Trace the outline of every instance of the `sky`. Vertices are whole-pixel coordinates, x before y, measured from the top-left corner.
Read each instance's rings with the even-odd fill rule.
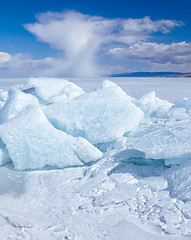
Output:
[[[104,0],[99,0],[95,1],[89,0],[65,0],[43,1],[39,0],[27,1],[18,1],[8,0],[1,2],[0,15],[0,77],[28,77],[35,76],[58,77],[87,77],[108,76],[114,74],[129,72],[152,71],[191,72],[191,19],[190,14],[191,4],[191,0],[162,0],[158,1],[142,0],[133,1],[123,0],[114,1]]]

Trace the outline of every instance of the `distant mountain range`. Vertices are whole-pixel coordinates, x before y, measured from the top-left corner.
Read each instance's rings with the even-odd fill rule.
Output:
[[[110,76],[112,77],[191,77],[191,73],[187,73],[175,72],[133,72],[132,73],[128,73],[114,74]]]

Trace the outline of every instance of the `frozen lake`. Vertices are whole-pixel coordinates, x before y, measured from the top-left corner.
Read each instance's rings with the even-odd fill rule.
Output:
[[[0,78],[0,87],[6,91],[12,86],[19,85],[18,89],[10,91],[7,101],[7,92],[1,92],[0,137],[0,188],[0,239],[4,240],[35,240],[39,239],[54,240],[185,240],[191,239],[191,110],[191,82],[191,78],[67,78],[68,80],[77,84],[82,90],[70,83],[67,89],[59,79],[55,88],[55,82],[36,79],[24,87],[20,86],[26,83],[27,79],[10,78],[5,79]],[[108,81],[104,82],[96,91],[92,92],[105,79],[115,82],[118,86]],[[185,97],[189,99],[170,104]],[[154,93],[146,94],[156,90],[156,98]],[[84,94],[83,89],[89,93]],[[127,94],[135,98],[130,98]]]
[[[63,78],[75,83],[83,89],[88,92],[94,90],[103,80],[108,79],[118,84],[121,88],[127,92],[127,94],[133,97],[138,98],[149,92],[154,90],[159,98],[174,102],[174,101],[182,99],[186,97],[191,99],[191,78],[159,78],[161,77],[154,78],[150,77],[150,78],[140,78],[132,77],[134,78],[124,77],[119,78],[115,77],[105,77],[103,78]],[[0,88],[7,90],[13,85],[26,83],[27,78],[0,78]]]

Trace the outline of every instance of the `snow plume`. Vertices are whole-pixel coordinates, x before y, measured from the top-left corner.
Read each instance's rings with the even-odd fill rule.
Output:
[[[63,51],[63,58],[61,59],[62,63],[57,68],[58,75],[85,77],[86,76],[96,76],[103,75],[104,71],[100,63],[100,57],[105,54],[106,49],[110,48],[115,44],[132,44],[149,37],[150,34],[160,31],[164,33],[168,32],[176,26],[180,26],[184,23],[170,20],[163,20],[153,21],[148,17],[141,19],[122,19],[118,18],[114,19],[108,19],[101,17],[86,15],[73,11],[65,11],[60,13],[54,12],[41,13],[37,17],[37,22],[32,24],[26,24],[25,27],[28,31],[37,36],[38,40],[50,44],[51,47]],[[55,69],[50,68],[46,75],[51,76],[53,71],[55,75]]]

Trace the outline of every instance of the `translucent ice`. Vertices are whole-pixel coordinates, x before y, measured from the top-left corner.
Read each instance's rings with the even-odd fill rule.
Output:
[[[84,93],[84,92],[81,88],[76,85],[75,84],[63,79],[53,78],[30,78],[28,84],[35,88],[35,93],[40,100],[44,100],[44,103],[49,103],[61,101],[68,99],[73,98],[80,95]]]
[[[0,89],[0,110],[2,108],[4,104],[8,97],[8,92],[6,91],[2,91],[4,90]]]
[[[100,87],[93,92],[87,93],[63,103],[57,103],[49,105],[44,107],[43,110],[50,121],[55,127],[64,131],[73,136],[81,136],[85,138],[89,141],[94,144],[105,142],[110,142],[122,137],[124,133],[135,130],[140,123],[143,119],[144,115],[142,111],[132,102],[132,98],[127,95],[122,89],[115,84],[109,81],[104,81]]]
[[[170,121],[174,122],[175,121],[179,121],[183,120],[183,121],[189,118],[186,112],[186,109],[184,108],[177,108],[173,106],[173,108],[172,108],[168,111],[168,115],[167,119],[168,123]]]
[[[123,161],[127,160],[131,158],[141,158],[145,159],[145,153],[139,151],[135,149],[126,149],[128,150],[124,150],[118,153],[114,156],[115,161]]]
[[[60,167],[80,165],[84,163],[94,161],[98,159],[102,156],[102,153],[95,147],[86,140],[80,137],[75,138],[70,136],[65,133],[54,128],[49,122],[39,107],[31,107],[22,112],[18,115],[0,126],[0,136],[5,144],[7,149],[16,169],[22,170],[25,169],[30,169],[41,168],[47,165],[55,166]]]
[[[4,102],[2,101],[0,101],[0,108],[1,110],[4,104]]]
[[[20,91],[15,89],[11,89],[8,93],[8,98],[4,105],[0,111],[0,123],[6,122],[7,120],[12,118],[16,116],[19,112],[24,111],[28,108],[34,105],[38,106],[39,104],[38,100],[33,96],[28,94],[26,94]]]
[[[191,115],[191,100],[190,100],[186,98],[185,99],[178,101],[175,103],[174,108],[181,108],[185,109],[186,113],[190,113]]]
[[[174,162],[178,163],[180,161],[181,164],[184,158],[184,160],[191,156],[191,143],[190,139],[191,131],[191,122],[188,120],[181,121],[166,121],[153,123],[146,127],[145,130],[137,132],[137,134],[133,136],[126,139],[127,146],[145,152],[147,158],[169,158],[168,165]],[[173,160],[175,157],[177,160]]]
[[[191,164],[189,160],[187,163],[182,166],[178,168],[173,168],[168,170],[164,175],[167,180],[169,185],[169,189],[170,193],[173,198],[177,198],[185,202],[187,202],[187,201],[191,203],[191,187],[190,189],[191,177]],[[187,208],[187,212],[190,216],[189,218],[191,219],[191,212],[190,210],[189,212]],[[191,206],[191,204],[190,203],[190,208]]]
[[[139,100],[135,100],[135,104],[141,108],[147,116],[162,117],[164,117],[172,106],[174,104],[172,104],[165,100],[162,100],[156,97],[155,91],[153,91],[145,95],[141,98]]]
[[[5,164],[11,161],[10,157],[9,156],[8,152],[5,145],[2,141],[0,137],[0,166]]]
[[[4,101],[6,101],[8,96],[8,92],[6,91],[2,91],[4,90],[0,89],[0,101],[6,102]]]

